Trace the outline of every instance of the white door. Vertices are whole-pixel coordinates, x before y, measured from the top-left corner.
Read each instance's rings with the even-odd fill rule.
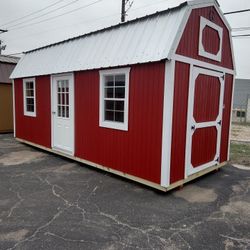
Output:
[[[223,73],[197,67],[193,67],[189,89],[188,113],[187,128],[186,151],[186,164],[185,175],[186,177],[212,166],[219,164],[221,135],[224,89],[224,75]]]
[[[51,99],[52,107],[52,148],[61,152],[73,155],[74,153],[74,87],[73,74],[68,74],[66,75],[52,76],[52,84],[51,88],[52,92],[51,96],[52,100]]]

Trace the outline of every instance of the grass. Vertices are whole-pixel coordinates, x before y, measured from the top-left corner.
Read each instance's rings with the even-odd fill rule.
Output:
[[[250,143],[243,143],[237,142],[233,142],[231,143],[230,154],[230,162],[234,164],[236,164],[248,166],[250,167]]]

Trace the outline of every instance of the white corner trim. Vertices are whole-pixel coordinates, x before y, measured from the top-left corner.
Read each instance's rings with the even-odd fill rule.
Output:
[[[213,60],[221,62],[222,52],[223,31],[223,28],[219,26],[205,18],[201,16],[200,18],[200,22],[199,41],[199,55]],[[213,54],[206,51],[204,48],[202,41],[203,35],[203,31],[206,26],[207,26],[217,31],[220,39],[219,50],[217,54]]]
[[[126,68],[122,68],[106,70],[100,70],[99,73],[99,78],[100,76],[99,83],[99,126],[101,127],[115,129],[119,130],[128,131],[129,103],[129,92],[130,72],[130,68],[128,67]],[[124,122],[106,121],[105,122],[104,115],[104,77],[108,75],[117,75],[120,74],[125,74],[125,90],[124,111]]]
[[[14,137],[16,137],[16,119],[15,104],[15,83],[13,79],[12,81],[12,95],[13,103],[12,101],[13,109],[13,127]]]
[[[233,105],[233,100],[235,88],[235,75],[233,75],[232,89],[231,98],[230,117],[229,124],[230,122],[229,126],[228,145],[227,160],[228,162],[230,158],[231,141],[231,137],[232,121]],[[225,77],[225,82],[226,80],[226,75]]]
[[[36,117],[36,83],[35,78],[24,78],[23,81],[23,106],[24,114],[25,116]],[[26,108],[26,82],[33,82],[34,92],[34,112],[27,111]]]
[[[172,136],[173,109],[174,93],[175,66],[175,62],[176,61],[172,60],[170,61],[166,61],[165,66],[164,94],[163,114],[162,135],[162,142],[161,165],[161,186],[166,187],[170,186],[170,172],[171,158]]]
[[[50,109],[51,119],[51,149],[53,148],[54,142],[54,134],[53,130],[54,126],[54,121],[52,113],[54,108],[53,97],[53,75],[50,75],[50,102],[51,106],[50,104],[51,111]]]

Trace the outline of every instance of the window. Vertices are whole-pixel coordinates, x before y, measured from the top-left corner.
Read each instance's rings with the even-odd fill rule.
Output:
[[[246,112],[242,110],[238,110],[236,114],[237,117],[240,117],[245,118],[246,116]]]
[[[117,129],[122,130],[128,130],[128,104],[129,82],[129,74],[130,68],[122,68],[124,69],[106,70],[100,71],[100,114],[99,125],[102,127]]]
[[[69,118],[69,81],[67,80],[58,80],[57,83],[57,116],[61,118]]]
[[[29,116],[36,116],[36,104],[35,91],[36,93],[35,86],[35,79],[33,78],[29,78],[31,79],[24,79],[23,82],[23,89],[24,95],[23,93],[24,99],[24,115]]]

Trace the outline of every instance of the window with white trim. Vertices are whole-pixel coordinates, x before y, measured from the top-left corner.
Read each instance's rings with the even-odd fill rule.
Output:
[[[121,68],[123,69],[105,70],[100,71],[100,110],[99,125],[102,127],[117,129],[122,130],[128,130],[128,106],[129,84],[129,74],[130,68]]]
[[[201,16],[200,19],[200,23],[199,42],[199,55],[216,61],[221,62],[222,56],[222,48],[223,32],[223,28],[205,18]],[[204,39],[203,35],[206,28],[208,28],[213,31],[216,32],[219,40],[218,43],[219,43],[218,48],[218,52],[217,50],[216,54],[211,53],[204,48],[203,39]],[[216,43],[216,41],[211,41],[214,43]]]
[[[24,106],[24,115],[29,116],[36,116],[36,91],[35,78],[31,78],[27,79],[24,79],[23,82],[23,88]]]

